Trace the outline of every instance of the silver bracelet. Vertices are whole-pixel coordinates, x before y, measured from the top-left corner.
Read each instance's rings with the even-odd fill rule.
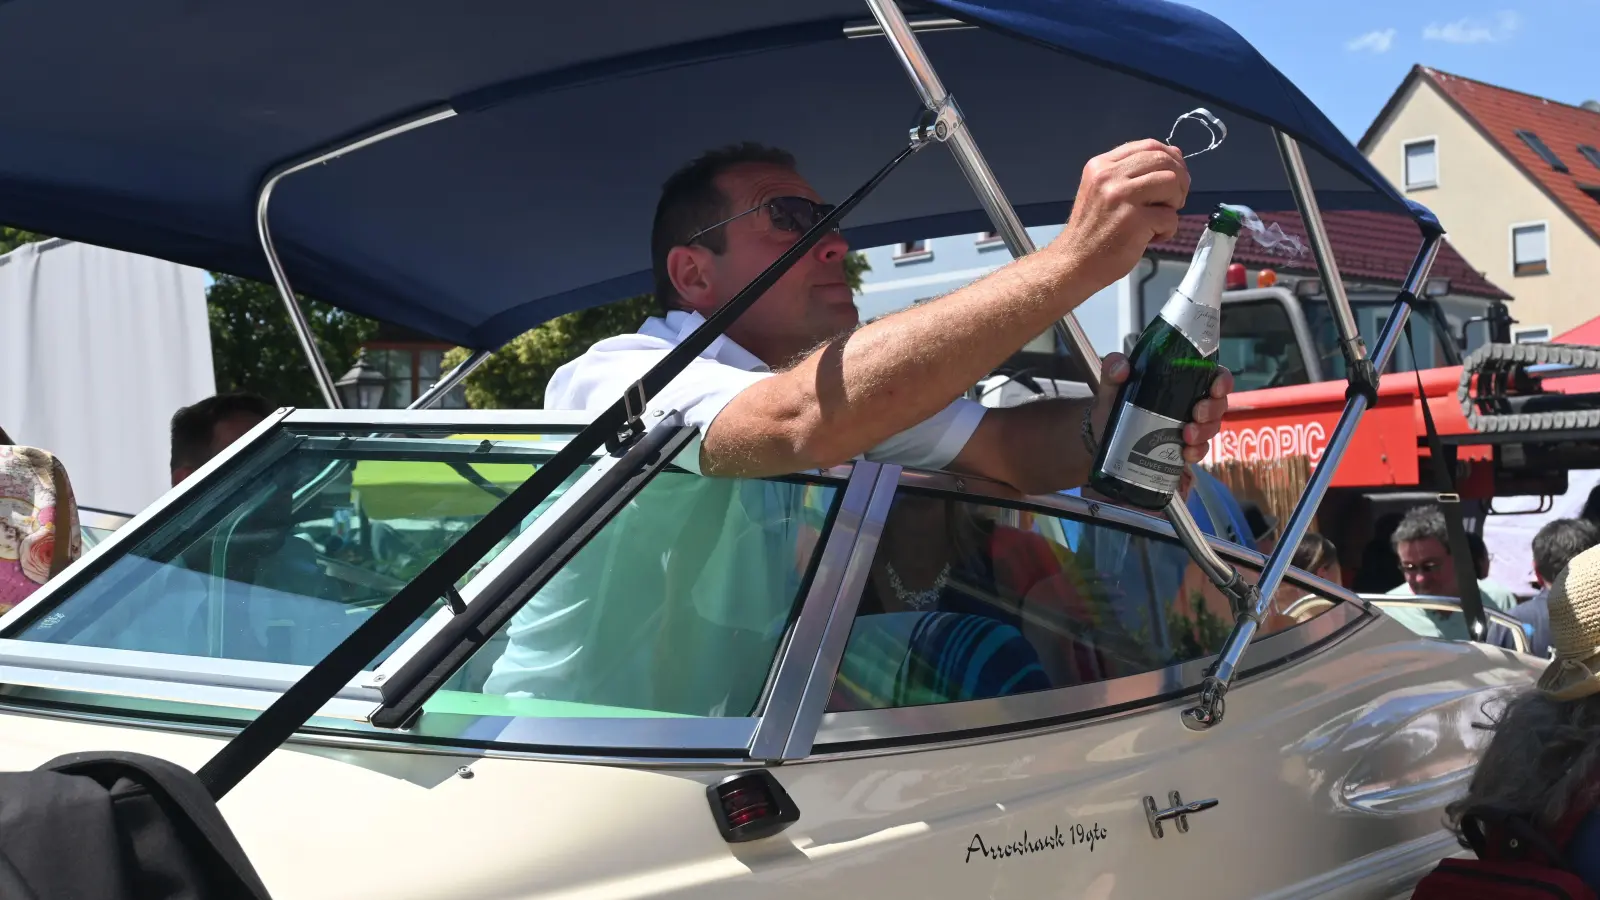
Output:
[[[1080,429],[1084,444],[1092,458],[1098,455],[1099,448],[1093,432],[1092,415],[1096,404],[1092,402],[1085,410]]]

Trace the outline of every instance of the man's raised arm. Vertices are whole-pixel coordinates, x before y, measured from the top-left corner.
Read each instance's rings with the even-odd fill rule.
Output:
[[[719,476],[762,477],[824,467],[847,461],[933,416],[1027,343],[1102,288],[1131,271],[1152,241],[1174,236],[1190,180],[1179,151],[1153,139],[1127,144],[1088,162],[1065,230],[1048,246],[946,296],[877,321],[824,344],[794,366],[743,390],[722,409],[709,428],[702,447],[702,471]],[[1005,455],[978,454],[968,469],[1005,480]]]

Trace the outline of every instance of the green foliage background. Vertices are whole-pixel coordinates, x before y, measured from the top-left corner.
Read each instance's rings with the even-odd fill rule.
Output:
[[[287,311],[274,285],[214,272],[215,283],[208,289],[207,300],[217,391],[254,391],[277,405],[319,409],[326,404],[314,380]],[[353,365],[362,344],[375,334],[377,322],[302,296],[300,302],[333,378],[338,379]]]

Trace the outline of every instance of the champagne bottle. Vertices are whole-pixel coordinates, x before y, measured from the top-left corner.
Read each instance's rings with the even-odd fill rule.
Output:
[[[1090,484],[1100,494],[1149,510],[1162,510],[1178,489],[1184,466],[1182,431],[1192,419],[1193,406],[1207,395],[1216,372],[1220,337],[1221,295],[1242,219],[1237,212],[1219,205],[1209,218],[1184,277],[1159,314],[1143,331],[1130,356],[1131,375],[1119,390],[1091,471]]]

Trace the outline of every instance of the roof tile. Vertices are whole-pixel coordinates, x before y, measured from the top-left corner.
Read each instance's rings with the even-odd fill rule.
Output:
[[[1579,146],[1600,147],[1600,112],[1565,104],[1424,67],[1420,71],[1450,100],[1596,238],[1600,241],[1600,202],[1586,190],[1600,187],[1600,164],[1580,151]],[[1515,134],[1519,129],[1535,132],[1568,168],[1567,174],[1556,170]]]
[[[1415,222],[1402,215],[1361,211],[1324,211],[1323,218],[1336,262],[1344,280],[1399,285],[1407,275],[1422,240]],[[1476,271],[1446,240],[1431,272],[1431,276],[1450,279],[1453,294],[1508,300],[1511,296]],[[1309,248],[1298,258],[1262,248],[1242,235],[1232,259],[1253,268],[1268,267],[1284,273],[1314,274],[1318,269]],[[1150,249],[1160,255],[1186,258],[1191,255],[1209,216],[1199,214],[1182,216],[1178,233],[1169,241],[1153,243]],[[1266,225],[1278,224],[1284,232],[1305,242],[1306,229],[1298,212],[1261,213],[1261,219]]]

